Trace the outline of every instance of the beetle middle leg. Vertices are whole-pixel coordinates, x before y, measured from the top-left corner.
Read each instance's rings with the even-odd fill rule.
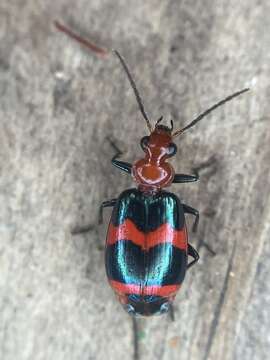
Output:
[[[191,207],[185,204],[181,204],[183,205],[184,213],[190,214],[195,216],[195,220],[192,227],[192,231],[195,232],[197,231],[197,229],[199,222],[199,212],[198,210]]]
[[[114,206],[117,200],[116,198],[110,200],[104,201],[102,202],[99,208],[99,211],[98,224],[102,224],[103,220],[103,209],[106,207],[110,207]],[[71,232],[72,235],[75,235],[85,233],[91,231],[95,229],[95,226],[93,225],[87,225],[85,226],[79,227],[75,227]]]
[[[99,208],[99,219],[98,221],[99,225],[103,223],[103,209],[106,207],[113,207],[116,203],[117,199],[115,198],[110,200],[104,201],[102,202]]]

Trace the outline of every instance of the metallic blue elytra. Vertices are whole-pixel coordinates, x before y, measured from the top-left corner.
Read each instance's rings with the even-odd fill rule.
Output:
[[[158,313],[163,313],[167,311],[170,303],[184,279],[187,267],[187,237],[183,207],[178,197],[174,194],[164,191],[148,196],[137,189],[128,189],[123,192],[117,200],[113,210],[107,236],[107,241],[105,253],[105,263],[108,279],[115,292],[122,295],[121,301],[129,314],[152,315]]]

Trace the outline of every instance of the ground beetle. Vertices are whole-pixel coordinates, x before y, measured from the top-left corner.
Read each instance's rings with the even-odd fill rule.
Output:
[[[112,164],[121,170],[131,175],[139,187],[123,191],[118,198],[103,202],[100,208],[100,223],[102,219],[102,210],[106,207],[113,207],[112,214],[107,233],[105,256],[106,271],[109,282],[126,311],[131,315],[142,315],[146,316],[165,313],[171,309],[174,298],[184,279],[186,270],[196,263],[199,258],[197,251],[189,244],[185,220],[185,214],[195,215],[193,228],[195,232],[199,221],[199,211],[181,202],[175,194],[162,190],[173,183],[186,183],[198,181],[198,174],[190,175],[176,173],[171,165],[167,160],[176,154],[177,148],[173,140],[195,124],[212,111],[226,102],[250,89],[246,88],[231,95],[220,101],[198,116],[184,128],[173,131],[173,120],[170,127],[161,124],[162,117],[157,120],[153,127],[147,115],[135,83],[125,62],[119,52],[113,51],[120,61],[132,87],[141,113],[146,122],[150,135],[142,137],[140,144],[142,149],[145,153],[144,157],[132,164],[119,160],[119,157],[122,153],[113,142],[112,146],[116,149],[116,154],[112,159]],[[108,52],[74,33],[59,23],[55,22],[56,27],[83,45],[104,56]],[[192,261],[188,263],[188,256],[193,257]]]

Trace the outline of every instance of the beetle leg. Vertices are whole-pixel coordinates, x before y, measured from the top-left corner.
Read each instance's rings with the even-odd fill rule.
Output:
[[[194,182],[199,180],[199,171],[206,169],[209,167],[213,167],[213,173],[217,172],[216,171],[216,167],[217,161],[214,155],[209,160],[203,163],[196,167],[192,168],[192,170],[194,173],[194,175],[179,174],[175,174],[174,178],[172,182],[175,183],[185,183]]]
[[[191,214],[195,216],[195,220],[193,225],[192,227],[192,231],[195,232],[197,231],[197,229],[199,222],[199,211],[185,204],[183,204],[183,208],[185,213]],[[216,254],[217,253],[213,250],[211,248],[207,243],[202,240],[201,241],[201,245],[203,246],[210,252],[212,256],[215,256]]]
[[[139,347],[138,330],[138,326],[137,319],[133,316],[132,317],[133,338],[133,342],[134,350],[133,359],[135,360],[139,360]]]
[[[174,307],[173,304],[170,304],[169,311],[169,316],[171,320],[172,321],[176,320],[175,319]]]
[[[85,226],[79,227],[79,226],[74,228],[74,229],[71,230],[71,234],[74,235],[86,233],[91,231],[94,230],[95,226],[91,225],[87,225]]]
[[[199,211],[185,204],[183,204],[183,208],[185,213],[191,214],[195,216],[195,220],[192,227],[192,231],[195,232],[197,231],[197,229],[199,222]]]
[[[117,160],[114,158],[113,157],[111,161],[114,166],[125,172],[129,174],[131,174],[131,169],[132,165],[129,163],[122,161]]]
[[[175,183],[185,183],[194,182],[199,180],[199,177],[198,172],[197,174],[196,171],[194,175],[180,174],[175,174],[172,182]]]
[[[205,247],[208,252],[213,256],[217,255],[216,254],[216,252],[209,246],[211,245],[208,245],[205,241],[201,240],[201,245]]]
[[[118,160],[117,161],[118,156],[119,158],[123,153],[112,140],[108,136],[107,139],[108,140],[115,151],[115,155],[112,157],[111,161],[114,166],[125,172],[129,174],[131,174],[131,170],[132,166],[130,163]]]
[[[102,224],[103,220],[103,208],[105,207],[109,207],[114,206],[117,200],[118,199],[113,199],[106,201],[102,202],[99,208],[99,216],[98,223],[101,224]],[[91,231],[95,229],[95,226],[93,225],[87,225],[85,226],[79,227],[75,227],[71,232],[72,235],[75,235],[85,233]]]
[[[195,264],[199,259],[199,255],[197,251],[189,244],[188,245],[188,255],[192,257],[193,259],[189,264],[188,262],[187,268],[189,268]]]
[[[116,198],[113,199],[105,201],[102,202],[99,208],[99,225],[103,223],[103,209],[106,207],[112,207],[116,204],[117,200]]]

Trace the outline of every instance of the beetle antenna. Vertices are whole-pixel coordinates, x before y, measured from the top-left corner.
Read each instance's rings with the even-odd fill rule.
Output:
[[[153,131],[152,126],[148,117],[145,111],[142,100],[139,93],[134,80],[133,79],[131,74],[124,60],[120,54],[117,50],[113,50],[113,51],[119,59],[121,64],[122,65],[127,76],[129,80],[131,86],[134,92],[139,108],[145,120],[150,133]]]
[[[245,88],[245,89],[239,91],[229,96],[215,104],[211,107],[202,113],[197,117],[189,124],[183,128],[178,130],[175,132],[174,132],[172,136],[175,137],[181,134],[188,129],[192,127],[203,118],[217,108],[227,102],[240,95],[245,92],[249,91],[250,90],[249,88]]]
[[[100,47],[86,39],[80,36],[76,33],[66,27],[56,20],[54,22],[55,27],[60,31],[64,33],[68,36],[86,47],[92,51],[97,53],[100,55],[104,56],[108,54],[108,50]]]
[[[80,36],[76,33],[66,27],[59,22],[54,20],[54,24],[57,29],[89,49],[103,56],[107,55],[109,52],[108,50],[100,47],[86,39]],[[125,71],[135,95],[140,110],[146,122],[148,128],[151,134],[152,130],[153,130],[149,119],[144,108],[142,100],[140,96],[134,80],[133,79],[129,70],[124,60],[118,51],[114,50],[112,51],[116,54],[120,61]]]

